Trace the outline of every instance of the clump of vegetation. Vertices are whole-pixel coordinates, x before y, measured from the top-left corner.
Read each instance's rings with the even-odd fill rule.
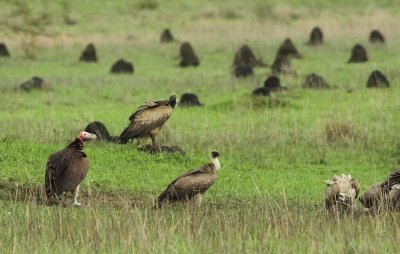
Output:
[[[143,10],[154,10],[158,8],[158,2],[155,0],[141,0],[140,2],[139,0],[138,6],[137,4],[138,9]]]
[[[62,9],[62,16],[63,20],[66,25],[74,25],[78,22],[76,20],[71,17],[72,8],[72,4],[71,1],[67,0],[63,0],[61,3]]]
[[[342,140],[355,140],[357,137],[357,131],[353,123],[350,121],[339,119],[331,119],[329,120],[328,120],[325,126],[325,133],[327,141],[332,142]]]
[[[38,38],[41,36],[50,36],[52,35],[48,32],[48,28],[51,24],[51,19],[49,13],[45,10],[41,11],[37,11],[30,2],[26,1],[18,0],[14,0],[9,2],[10,5],[12,5],[12,11],[1,20],[1,25],[12,32],[20,37],[22,49],[26,57],[31,59],[35,59],[36,57],[38,45]]]

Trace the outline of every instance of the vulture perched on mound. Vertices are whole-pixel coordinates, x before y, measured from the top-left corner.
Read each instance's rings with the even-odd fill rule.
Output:
[[[209,188],[213,185],[217,178],[217,172],[220,168],[219,153],[214,150],[211,154],[211,163],[205,165],[200,168],[191,170],[175,179],[172,183],[170,183],[166,189],[158,198],[156,208],[161,208],[165,202],[188,201],[194,201],[198,206],[201,204],[202,196]]]
[[[371,210],[372,212],[377,213],[384,209],[387,209],[391,211],[398,211],[400,207],[399,208],[400,202],[400,167],[397,167],[394,172],[390,174],[386,181],[376,184],[372,186],[365,192],[363,196],[359,199],[363,206]]]
[[[124,129],[120,136],[120,144],[126,144],[130,139],[139,138],[145,138],[150,137],[152,141],[153,146],[158,146],[156,142],[155,136],[171,115],[175,106],[176,106],[177,100],[176,95],[172,95],[166,100],[146,102],[141,106],[129,117],[130,123],[128,127]]]
[[[81,182],[85,177],[89,168],[89,163],[86,155],[83,151],[84,146],[84,142],[91,140],[96,139],[96,135],[83,131],[81,131],[77,136],[75,140],[62,150],[50,155],[46,166],[45,179],[45,189],[47,198],[51,203],[54,199],[58,200],[60,195],[62,195],[66,192],[73,192],[74,196],[74,205],[81,205],[77,200],[79,192],[79,187]]]
[[[358,197],[359,191],[359,183],[350,175],[345,175],[343,174],[339,176],[335,176],[330,180],[326,180],[327,185],[326,196],[325,202],[327,211],[331,213],[334,212],[351,212],[354,204],[354,199]]]

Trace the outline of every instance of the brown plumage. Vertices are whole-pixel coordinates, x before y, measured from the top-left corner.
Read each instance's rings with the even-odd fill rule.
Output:
[[[352,211],[354,203],[354,199],[358,197],[359,191],[359,183],[350,175],[345,175],[343,174],[339,176],[335,176],[330,180],[326,180],[327,186],[325,202],[327,211],[330,213],[335,212],[339,212],[343,213]]]
[[[79,186],[81,182],[85,177],[89,169],[89,163],[86,154],[82,151],[84,146],[84,142],[89,140],[96,139],[96,135],[83,131],[78,134],[75,140],[62,150],[50,155],[46,166],[45,179],[45,189],[47,198],[49,203],[59,200],[60,196],[66,192],[74,192],[74,205],[81,205],[77,200],[79,192]]]
[[[97,140],[99,140],[107,142],[113,142],[117,143],[119,141],[119,137],[117,136],[111,136],[105,125],[101,122],[99,121],[95,121],[90,123],[85,127],[84,131],[91,133],[96,134],[97,138]]]
[[[200,168],[191,170],[175,179],[172,183],[170,183],[166,189],[158,198],[157,204],[157,208],[161,208],[166,201],[175,202],[179,201],[184,202],[191,201],[195,201],[197,205],[201,204],[202,195],[213,185],[217,178],[217,171],[220,169],[219,156],[218,152],[214,151],[211,154],[211,163],[205,165]]]
[[[146,102],[141,106],[130,116],[129,120],[131,121],[128,127],[124,129],[120,136],[120,143],[125,144],[131,139],[138,138],[145,138],[150,137],[154,146],[157,146],[155,136],[171,115],[176,104],[177,100],[176,95],[173,95],[167,100]]]
[[[363,196],[359,199],[363,206],[369,209],[374,213],[378,213],[382,210],[388,210],[395,211],[399,210],[400,202],[400,166],[394,170],[396,171],[391,173],[385,181],[376,184],[372,186],[365,192]]]

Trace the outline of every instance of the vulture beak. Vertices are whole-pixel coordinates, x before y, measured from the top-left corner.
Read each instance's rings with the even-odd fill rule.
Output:
[[[90,134],[87,140],[96,140],[97,138],[96,134]]]
[[[91,140],[96,140],[97,138],[97,136],[96,135],[85,131],[81,131],[78,136],[79,139],[83,142]]]

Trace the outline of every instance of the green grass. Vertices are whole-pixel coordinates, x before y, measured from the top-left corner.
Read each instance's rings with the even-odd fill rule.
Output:
[[[360,181],[363,192],[370,185],[383,179],[400,161],[400,139],[397,131],[400,126],[398,95],[400,91],[398,45],[398,20],[394,14],[400,7],[392,1],[350,1],[349,6],[360,7],[356,13],[349,12],[343,1],[272,1],[267,4],[258,0],[249,5],[233,0],[205,4],[201,1],[175,1],[143,6],[143,2],[113,1],[97,6],[91,1],[73,2],[71,15],[79,22],[74,26],[67,26],[55,17],[50,28],[56,35],[55,39],[39,38],[38,60],[26,60],[19,47],[18,37],[9,33],[0,32],[0,38],[8,44],[13,57],[0,60],[0,224],[0,248],[6,252],[63,253],[89,252],[114,253],[128,252],[197,253],[222,251],[230,253],[274,252],[363,253],[395,252],[399,235],[398,214],[383,214],[375,217],[361,216],[327,217],[324,211],[324,180],[341,173],[351,174]],[[205,106],[198,108],[177,107],[159,135],[159,143],[183,147],[187,155],[151,155],[137,150],[135,145],[120,145],[97,142],[89,143],[85,149],[91,165],[81,191],[82,208],[71,207],[71,202],[57,207],[47,207],[36,201],[36,194],[17,190],[26,188],[38,191],[42,188],[46,161],[50,154],[63,148],[89,121],[102,120],[113,135],[118,135],[128,123],[128,116],[145,100],[168,98],[173,93],[195,92]],[[256,68],[254,78],[236,79],[229,74],[234,53],[241,44],[248,43],[257,55],[270,65],[280,43],[290,35],[305,59],[291,61],[296,74],[281,77],[281,81],[289,90],[264,101],[254,101],[250,95],[252,89],[261,85],[270,72],[269,68]],[[203,205],[197,209],[179,206],[157,211],[151,209],[154,200],[170,181],[183,172],[208,162],[208,154],[213,149],[220,151],[222,168],[216,183],[205,195]],[[200,67],[182,69],[177,67],[179,43],[160,45],[159,36],[164,27],[170,27],[178,41],[190,40],[200,58]],[[315,91],[301,88],[306,75],[312,71],[322,75],[333,88],[326,91]],[[369,72],[380,69],[391,82],[391,89],[369,89],[365,87]],[[20,83],[35,75],[41,77],[50,85],[47,90],[26,93],[15,89]],[[366,46],[370,61],[364,64],[347,64],[352,45],[360,42]],[[109,75],[111,64],[121,57],[134,63],[135,75]],[[327,42],[317,49],[304,46],[313,25],[321,25]],[[78,58],[85,45],[91,41],[96,45],[99,61],[96,65],[79,63]],[[367,41],[369,30],[381,27],[388,41],[384,47],[371,46]],[[350,136],[328,140],[326,126],[342,124],[351,129]],[[62,12],[58,5],[52,4],[47,7],[55,14]]]

